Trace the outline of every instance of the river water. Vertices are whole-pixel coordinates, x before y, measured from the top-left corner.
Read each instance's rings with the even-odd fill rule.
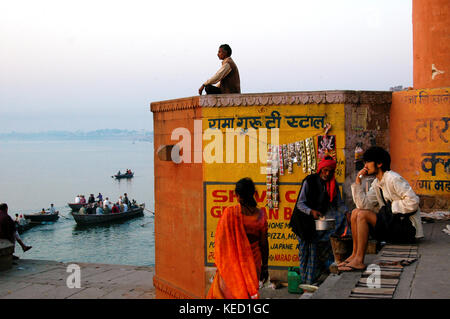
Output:
[[[148,142],[89,140],[91,141],[0,141],[0,166],[2,170],[0,180],[0,202],[6,202],[9,207],[9,213],[13,218],[16,213],[31,213],[46,209],[53,203],[61,217],[55,222],[37,226],[21,234],[22,241],[34,247],[25,253],[16,245],[16,255],[21,258],[51,260],[66,262],[83,262],[147,266],[154,265],[154,216],[149,212],[154,210],[153,144]],[[76,194],[83,194],[87,198],[91,193],[97,196],[99,192],[111,200],[117,201],[120,195],[127,193],[129,198],[146,205],[144,216],[125,221],[103,225],[84,227],[77,226],[70,214],[70,209],[66,203],[73,202]],[[136,173],[133,179],[119,181],[111,177],[119,170],[123,172],[127,169],[131,169]]]

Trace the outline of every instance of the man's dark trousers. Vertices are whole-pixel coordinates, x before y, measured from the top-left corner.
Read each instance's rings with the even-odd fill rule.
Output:
[[[217,87],[212,85],[206,85],[205,88],[206,93],[209,94],[220,94],[222,93],[220,88]]]

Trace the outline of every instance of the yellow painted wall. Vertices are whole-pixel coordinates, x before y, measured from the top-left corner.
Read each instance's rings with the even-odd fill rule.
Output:
[[[256,133],[260,136],[261,128],[265,128],[267,117],[273,115],[273,111],[279,112],[280,121],[279,132],[279,144],[287,144],[313,137],[317,154],[317,135],[323,135],[322,124],[331,123],[332,127],[328,134],[336,136],[336,145],[338,164],[336,172],[337,183],[343,183],[345,178],[345,158],[343,150],[345,146],[345,124],[344,104],[309,104],[305,105],[288,105],[268,106],[204,108],[202,113],[204,134],[211,126],[217,126],[219,122],[214,119],[222,119],[221,124],[226,123],[222,120],[233,118],[234,129],[238,128],[239,118],[248,117],[257,117],[262,122],[257,125]],[[266,176],[264,168],[266,163],[264,158],[262,163],[258,152],[257,163],[249,163],[249,139],[245,142],[246,154],[245,163],[236,163],[237,159],[236,140],[235,144],[235,158],[234,163],[226,163],[226,140],[225,136],[226,128],[219,128],[223,135],[222,148],[224,149],[222,163],[206,163],[204,154],[203,174],[204,178],[204,186],[205,242],[205,265],[212,265],[214,261],[214,235],[221,212],[225,207],[238,204],[234,194],[234,184],[243,177],[250,177],[256,184],[258,194],[257,199],[259,207],[263,207],[268,203],[265,199],[266,183]],[[279,209],[266,209],[269,226],[269,245],[270,249],[269,266],[276,267],[298,266],[298,241],[295,236],[287,226],[300,188],[300,183],[306,176],[301,167],[294,164],[293,174],[288,174],[285,169],[284,175],[279,177],[279,184],[280,200]],[[318,128],[312,126],[292,128],[287,124],[287,116],[311,116],[324,117]],[[203,150],[210,154],[217,155],[209,151],[214,142],[213,138],[211,141],[203,140]],[[263,145],[265,154],[267,154],[267,146]],[[270,144],[270,133],[267,138]],[[286,245],[280,248],[280,244]],[[243,120],[242,126],[246,125]]]

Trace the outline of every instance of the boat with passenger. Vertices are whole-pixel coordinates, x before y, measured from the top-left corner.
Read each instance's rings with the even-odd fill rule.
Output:
[[[72,212],[72,215],[77,225],[89,225],[105,223],[118,220],[123,220],[132,218],[142,216],[145,207],[144,203],[134,206],[132,206],[128,211],[124,212],[115,213],[93,214],[81,214],[77,212]]]
[[[59,211],[55,211],[53,214],[52,212],[43,210],[43,211],[35,213],[29,214],[24,214],[24,218],[30,222],[35,223],[50,222],[58,220],[59,216]]]
[[[130,171],[132,170],[127,169],[125,173],[121,173],[119,170],[117,174],[113,175],[113,177],[117,179],[121,179],[126,178],[126,179],[133,178],[134,176],[134,172]]]
[[[28,218],[28,220],[23,217],[23,214],[20,214],[20,217],[21,218],[17,217],[15,221],[17,233],[21,234],[28,230],[37,225],[38,225],[42,224],[37,222],[31,222]],[[19,214],[15,214],[17,215],[15,216],[19,216]]]

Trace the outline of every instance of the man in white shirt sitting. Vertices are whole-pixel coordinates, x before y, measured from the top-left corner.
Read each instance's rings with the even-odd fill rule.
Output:
[[[54,209],[54,204],[52,203],[49,209],[49,213],[51,214],[55,214],[56,212],[55,207]]]
[[[81,202],[81,199],[79,195],[77,195],[74,202],[76,203],[74,204],[77,204]]]
[[[408,182],[396,172],[390,170],[391,159],[389,153],[381,147],[371,147],[364,153],[363,158],[365,165],[363,169],[357,174],[355,183],[351,186],[353,198],[357,208],[352,211],[351,218],[351,227],[353,239],[353,251],[350,257],[338,265],[339,271],[365,270],[364,260],[369,234],[379,241],[384,241],[402,243],[411,243],[420,238],[424,238],[419,207],[419,198],[412,189]],[[371,175],[376,177],[366,194],[361,184],[361,177]]]
[[[105,209],[109,209],[110,211],[112,207],[111,202],[110,202],[108,197],[107,196],[103,202],[103,208]]]

